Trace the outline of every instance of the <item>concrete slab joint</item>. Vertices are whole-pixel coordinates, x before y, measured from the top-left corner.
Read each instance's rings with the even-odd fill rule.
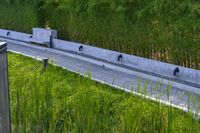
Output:
[[[34,33],[30,34],[22,33],[14,31],[8,30],[0,29],[0,37],[6,38],[8,39],[17,40],[25,42],[34,43],[43,44],[47,46],[48,47],[52,48],[52,39],[56,39],[57,37],[57,32],[58,31],[49,29],[41,28],[33,28],[32,31]]]
[[[32,42],[38,43],[45,44],[49,47],[52,48],[52,39],[58,38],[57,37],[57,32],[58,31],[49,29],[41,28],[33,28],[32,30],[33,34],[32,38]]]

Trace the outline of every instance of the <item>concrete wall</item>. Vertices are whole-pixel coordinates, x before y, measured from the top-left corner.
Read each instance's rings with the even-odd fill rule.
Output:
[[[28,34],[14,31],[8,30],[0,29],[0,37],[2,37],[10,39],[18,40],[31,43],[31,42],[43,44],[43,43],[46,44],[50,44],[51,42],[51,37],[53,38],[57,38],[57,31],[55,30],[46,29],[42,28],[33,28],[33,34]]]
[[[105,60],[109,62],[114,63],[136,69],[141,70],[145,72],[154,74],[167,77],[174,80],[181,80],[193,83],[200,85],[200,71],[183,67],[175,65],[157,61],[139,57],[122,53],[117,52],[109,50],[99,48],[86,45],[72,42],[60,40],[58,39],[53,39],[53,48],[63,50],[71,51],[84,54],[85,55],[91,56],[96,58]],[[177,66],[180,70],[180,72],[177,77],[173,75],[174,70]],[[121,53],[123,57],[122,61],[118,61],[118,57]],[[82,45],[83,47],[83,51],[79,52],[79,47]]]
[[[199,88],[200,86],[200,71],[183,67],[175,65],[157,61],[143,58],[114,51],[104,49],[90,46],[82,44],[72,42],[56,39],[50,39],[50,34],[53,38],[57,38],[57,32],[58,31],[39,28],[33,28],[33,35],[13,31],[9,31],[10,33],[9,38],[23,41],[28,42],[32,42],[35,38],[35,42],[39,42],[42,40],[50,40],[53,48],[63,50],[75,52],[80,54],[89,56],[103,60],[120,65],[126,66],[136,70],[141,71],[148,73],[155,74],[159,76],[164,76],[170,79],[176,80],[180,80],[192,83],[198,84]],[[0,29],[0,36],[4,37],[8,37],[7,34],[8,30],[6,30]],[[173,76],[173,72],[176,67],[180,68],[180,72],[177,76]],[[118,61],[118,57],[121,53],[123,57],[122,61]],[[82,51],[78,51],[80,46],[84,46],[83,47]],[[30,36],[32,36],[32,40],[31,40]]]
[[[57,38],[57,31],[55,30],[40,28],[33,28],[32,32],[33,30],[33,38],[36,39],[41,40],[43,42],[50,42],[50,37],[55,38]]]
[[[3,37],[12,39],[19,40],[23,41],[28,42],[30,41],[30,37],[33,35],[24,33],[13,31],[8,30],[0,29],[0,36]]]

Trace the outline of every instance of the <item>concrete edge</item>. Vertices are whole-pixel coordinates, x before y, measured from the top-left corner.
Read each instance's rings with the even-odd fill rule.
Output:
[[[191,86],[194,86],[200,88],[200,84],[197,79],[199,79],[200,81],[200,71],[195,69],[187,68],[185,67],[158,61],[136,56],[118,52],[101,48],[99,48],[83,44],[72,42],[57,39],[53,39],[53,48],[56,49],[68,52],[73,52],[77,54],[91,58],[96,58],[96,60],[102,60],[105,62],[112,63],[119,66],[124,67],[148,74],[163,78],[169,79],[171,80],[172,79],[177,82],[181,82],[185,84],[191,84]],[[173,75],[174,71],[178,67],[180,71],[178,75],[176,76]],[[123,58],[123,60],[119,62],[117,59],[120,54]],[[79,46],[83,48],[81,52],[79,51],[78,50]]]
[[[54,38],[52,38],[48,35],[53,34],[51,35],[58,34],[56,30],[40,28],[33,28],[33,31],[35,31],[35,34],[33,32],[33,35],[10,30],[8,30],[0,29],[0,36],[3,35],[3,38],[8,40],[9,39],[26,42],[29,43],[38,41],[32,41],[35,39],[37,40],[38,39],[33,37],[35,35],[39,35],[39,43],[46,43],[41,41],[40,39],[43,39],[48,40],[49,43],[46,45],[49,47],[54,47],[55,49],[62,50],[67,50],[82,54],[82,56],[89,56],[97,58],[101,60],[105,60],[103,62],[107,61],[111,63],[115,63],[116,65],[120,65],[123,67],[128,67],[135,70],[136,71],[142,72],[147,74],[171,80],[185,84],[190,84],[190,85],[195,87],[200,88],[200,84],[198,80],[199,79],[200,81],[200,71],[195,69],[188,68],[167,63],[149,59],[144,58],[119,52],[91,46],[84,44],[76,43],[58,39]],[[177,66],[180,70],[180,72],[177,76],[173,76],[173,72]],[[120,55],[124,56],[123,57],[123,60],[119,62],[116,58]],[[79,46],[83,46],[83,48],[81,52],[77,50]],[[9,35],[7,34],[9,31]]]
[[[200,89],[196,87],[194,87],[187,85],[183,84],[168,80],[159,78],[151,75],[149,75],[142,73],[134,71],[121,67],[117,66],[107,63],[100,61],[99,61],[85,57],[78,55],[77,55],[70,53],[65,52],[58,50],[47,48],[37,46],[28,44],[28,43],[21,42],[10,40],[12,41],[8,41],[12,43],[17,43],[17,44],[31,48],[54,53],[61,55],[63,55],[78,59],[94,64],[98,65],[99,66],[105,65],[105,67],[110,69],[119,71],[125,73],[133,75],[135,75],[139,78],[141,77],[147,80],[151,79],[151,80],[156,82],[161,81],[162,81],[162,83],[166,85],[168,84],[172,84],[174,87],[179,88],[186,91],[198,94],[200,94]]]
[[[161,103],[165,105],[170,106],[174,108],[182,110],[187,113],[189,112],[193,113],[193,114],[198,116],[199,119],[200,116],[200,112],[196,112],[194,111],[188,110],[188,107],[178,106],[167,101],[162,100],[149,96],[139,93],[135,91],[129,90],[125,88],[121,87],[111,84],[107,83],[107,82],[96,79],[97,78],[90,77],[91,79],[92,80],[115,88],[126,92],[131,93],[136,96],[139,96],[148,100],[151,100],[156,102]],[[72,70],[61,65],[55,64],[51,62],[50,63],[55,66],[60,67],[63,69],[67,70],[76,74],[78,74],[84,77],[89,78],[85,73],[80,73],[76,71]],[[35,56],[31,56],[26,54],[11,50],[7,50],[10,52],[18,54],[35,59],[39,61],[41,61],[44,59],[36,57]]]

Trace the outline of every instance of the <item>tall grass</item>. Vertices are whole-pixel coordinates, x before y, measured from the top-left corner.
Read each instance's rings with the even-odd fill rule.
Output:
[[[166,106],[160,103],[151,101],[144,98],[120,91],[106,85],[101,84],[73,73],[69,72],[58,67],[51,66],[46,70],[43,69],[42,63],[20,55],[9,53],[9,70],[11,105],[12,129],[14,133],[33,132],[43,133],[51,132],[55,133],[70,132],[82,132],[91,133],[95,132],[99,133],[114,132],[124,133],[131,132],[172,132],[170,133],[179,132],[188,132],[195,133],[200,131],[200,122],[194,118],[192,114],[181,111],[170,106]],[[140,91],[145,93],[145,87],[142,87],[138,81],[138,87]],[[170,85],[167,90],[170,91]]]
[[[22,2],[9,4],[2,1],[0,1],[0,10],[1,8],[0,15],[1,19],[0,20],[0,28],[8,29],[13,30],[24,32],[32,33],[32,27],[36,27],[39,26],[38,19],[37,10],[34,5],[30,3],[26,3]]]
[[[57,1],[53,0],[7,0],[2,0],[0,17],[5,19],[0,19],[0,27],[22,31],[30,32],[31,28],[35,26],[50,27],[58,31],[60,38],[90,44],[95,46],[118,51],[167,62],[198,69],[200,68],[199,62],[200,58],[200,38],[199,34],[200,28],[200,2],[196,0],[148,0],[136,1],[138,0],[107,0],[109,1],[101,0],[61,0]]]

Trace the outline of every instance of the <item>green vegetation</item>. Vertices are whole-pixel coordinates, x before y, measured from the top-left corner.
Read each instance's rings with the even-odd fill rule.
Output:
[[[200,4],[200,0],[118,0],[1,0],[0,5],[1,10],[0,15],[1,18],[0,23],[0,28],[6,28],[21,31],[25,31],[30,32],[32,27],[36,26],[45,27],[50,27],[58,30],[59,36],[64,39],[81,42],[108,49],[119,51],[144,57],[159,60],[193,68],[200,69]]]
[[[31,26],[32,27],[37,27],[38,25],[37,11],[33,5],[29,3],[21,3],[14,5],[16,4],[7,4],[2,2],[2,0],[0,2],[0,9],[1,7],[0,15],[1,19],[0,20],[0,28],[10,29],[23,32],[28,32],[29,34],[32,30]]]
[[[14,133],[45,133],[49,132],[53,133],[72,132],[98,133],[115,132],[123,133],[136,132],[147,132],[151,133],[154,132],[169,133],[180,132],[195,133],[200,131],[200,125],[199,121],[194,119],[193,115],[173,108],[170,106],[165,106],[160,103],[158,103],[117,90],[111,87],[93,81],[89,78],[85,78],[57,67],[50,65],[48,69],[44,70],[41,62],[16,54],[9,53],[9,75],[10,83],[11,105],[12,128]]]

